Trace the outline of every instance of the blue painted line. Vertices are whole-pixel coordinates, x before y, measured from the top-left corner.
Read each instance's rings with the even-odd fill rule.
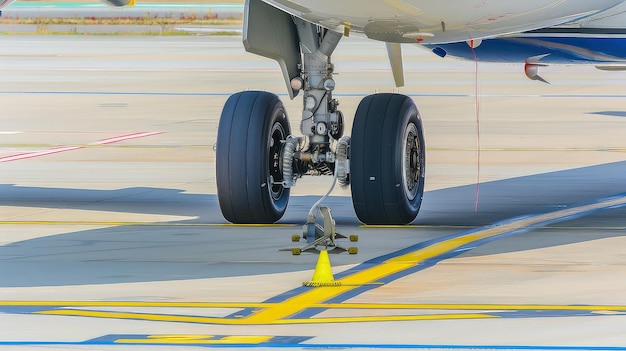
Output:
[[[442,261],[455,257],[472,249],[499,239],[529,232],[553,224],[572,220],[618,208],[626,207],[626,204],[588,210],[535,223],[527,227],[515,228],[509,231],[490,237],[471,242],[454,250],[424,261],[417,265],[384,278],[380,282],[386,284],[401,278],[432,267]],[[386,255],[371,259],[353,268],[336,275],[335,279],[337,280],[370,268],[374,265],[435,244],[460,237],[483,231],[488,228],[507,225],[519,221],[568,209],[592,205],[619,199],[626,197],[626,193],[615,195],[571,206],[567,208],[558,210],[518,216],[495,222],[488,226],[472,229],[422,242]],[[358,287],[325,302],[329,303],[341,303],[380,286],[372,284]],[[268,300],[267,302],[281,302],[310,288],[298,288]],[[310,318],[322,312],[320,309],[307,309],[296,314],[291,318]]]
[[[541,97],[552,98],[622,98],[626,97],[626,95],[622,94],[600,94],[596,95],[592,94],[543,94],[545,95],[540,95]]]
[[[0,94],[7,94],[5,95],[13,94],[36,95],[150,95],[181,96],[223,96],[228,97],[234,93],[190,93],[168,92],[120,92],[104,91],[100,92],[96,91],[21,91],[0,91]],[[406,94],[406,95],[418,97],[468,97],[473,96],[468,94]],[[363,97],[371,94],[359,93],[347,93],[345,94],[334,94],[335,96],[350,97]],[[275,94],[282,97],[289,96],[285,93]],[[495,97],[503,97],[501,96],[492,95]]]
[[[188,93],[166,92],[92,92],[70,91],[0,91],[0,94],[7,95],[15,94],[36,95],[143,95],[166,96],[212,96],[227,97],[231,95],[231,93]]]
[[[32,312],[19,312],[15,314],[27,314],[34,313],[32,314],[50,312],[57,310],[66,311],[71,317],[71,312],[80,313],[93,312],[92,310],[75,308],[62,306],[57,306],[55,307],[51,307]],[[227,317],[223,317],[202,315],[184,314],[186,315],[178,314],[158,314],[161,316],[174,319],[178,318],[182,319],[188,317],[201,319],[203,318],[224,319],[228,319]],[[132,316],[124,317],[123,320],[150,321],[155,321],[151,317],[155,315],[154,313],[150,313],[132,312]],[[184,321],[184,323],[191,324],[207,324],[207,322],[199,320],[194,321]],[[102,313],[120,313],[119,311],[103,309],[96,311]],[[174,320],[169,322],[179,322]],[[101,318],[108,318],[106,317],[98,317]]]
[[[200,342],[201,341],[206,341],[217,342],[225,339],[234,335],[190,335],[190,340],[185,334],[177,335],[164,335],[142,334],[110,334],[89,340],[85,343],[124,344],[137,344],[164,345],[177,346],[181,345],[204,346],[208,344]],[[271,336],[271,340],[266,342],[261,342],[254,345],[266,345],[270,344],[275,345],[297,345],[313,338],[309,336]],[[178,337],[190,341],[199,341],[199,343],[176,343],[175,341]],[[158,343],[154,343],[154,337],[169,340],[168,342]],[[133,342],[124,342],[119,340],[133,340]],[[151,342],[141,343],[142,340],[148,341],[151,340]],[[229,343],[225,342],[221,345],[226,345]],[[252,343],[246,343],[247,346]]]
[[[8,306],[0,305],[0,313],[11,314],[35,314],[42,311],[50,310],[52,308],[48,306]]]
[[[567,317],[575,317],[600,316],[592,311],[570,310],[515,310],[517,311],[510,310],[512,311],[507,311],[489,312],[485,314],[498,317],[510,319],[517,318],[544,318]],[[624,316],[624,314],[620,313],[615,313],[617,314],[603,315],[603,317]]]
[[[462,232],[424,241],[398,251],[371,259],[351,269],[334,275],[336,281],[347,276],[369,268],[380,263],[398,256],[412,252],[443,241],[453,239],[466,232]],[[299,287],[283,293],[264,301],[266,303],[280,303],[306,292],[310,290],[310,287]],[[408,275],[430,267],[425,265],[418,265],[409,270],[403,271],[387,277],[381,283],[388,283]],[[379,286],[376,285],[364,285],[364,286],[350,290],[350,297],[354,297]],[[248,308],[229,315],[225,318],[235,318],[235,316],[242,316],[247,317],[253,314],[255,309]],[[322,311],[313,314],[309,308],[291,317],[294,318],[309,318]],[[329,303],[342,302],[347,300],[341,295],[342,299],[337,298],[326,301]]]
[[[6,91],[0,91],[0,95],[13,95],[17,94],[30,95],[111,95],[170,96],[198,96],[221,97],[229,97],[234,92],[214,93],[210,92],[202,93],[160,92],[121,92],[105,91],[101,92],[93,91]],[[484,98],[523,97],[550,98],[598,98],[621,99],[626,98],[626,94],[531,94],[485,94],[479,97]],[[435,97],[458,98],[474,97],[474,94],[453,94],[405,93],[403,94],[412,97]],[[369,93],[335,93],[334,96],[341,97],[364,97],[370,95]],[[286,93],[280,93],[276,96],[287,97]]]
[[[333,344],[329,343],[319,344],[285,343],[236,344],[176,344],[166,343],[162,344],[154,343],[149,343],[149,345],[157,346],[175,346],[179,347],[183,346],[215,348],[268,348],[294,349],[345,349],[356,348],[379,349],[415,349],[468,350],[527,350],[550,351],[626,351],[626,346],[577,346],[555,345],[448,345],[444,344],[440,345],[432,344]],[[139,343],[127,344],[104,341],[67,342],[53,341],[0,341],[0,346],[42,346],[46,345],[53,346],[86,346],[106,346],[115,345],[119,346],[138,345],[148,345]]]

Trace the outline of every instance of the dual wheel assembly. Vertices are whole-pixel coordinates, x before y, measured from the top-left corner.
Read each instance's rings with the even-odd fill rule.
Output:
[[[354,209],[359,220],[366,224],[407,224],[414,220],[418,213],[424,192],[425,150],[422,125],[417,108],[412,99],[404,95],[383,93],[367,96],[360,103],[355,114],[349,150],[349,178]],[[248,91],[234,94],[226,101],[219,124],[216,148],[216,177],[219,203],[223,215],[229,222],[242,224],[255,223],[274,223],[282,217],[287,207],[290,191],[283,180],[283,147],[291,131],[285,108],[277,96],[268,92]]]

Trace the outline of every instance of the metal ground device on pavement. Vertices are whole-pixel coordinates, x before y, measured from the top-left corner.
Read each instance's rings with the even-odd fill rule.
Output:
[[[358,248],[354,247],[346,248],[337,244],[336,239],[348,239],[352,242],[358,242],[358,235],[354,235],[346,236],[336,232],[336,226],[335,222],[332,218],[330,208],[323,206],[319,206],[319,212],[323,220],[323,225],[319,224],[315,215],[311,212],[308,217],[307,223],[303,227],[303,232],[302,237],[298,235],[292,235],[292,242],[298,242],[302,239],[307,239],[307,244],[301,248],[291,248],[292,255],[299,255],[303,252],[317,253],[323,251],[327,251],[330,253],[342,253],[347,252],[350,254],[358,254]]]

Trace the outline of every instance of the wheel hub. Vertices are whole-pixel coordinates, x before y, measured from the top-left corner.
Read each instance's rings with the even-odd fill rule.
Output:
[[[270,134],[269,145],[269,158],[268,156],[269,170],[268,181],[270,185],[269,188],[272,199],[277,200],[281,198],[284,188],[282,184],[283,180],[283,176],[281,167],[282,151],[282,147],[287,136],[283,126],[280,122],[276,122],[272,127]]]
[[[411,122],[406,128],[403,140],[405,141],[403,153],[404,157],[402,165],[403,169],[403,181],[405,194],[409,200],[413,200],[417,196],[421,165],[419,155],[420,150],[419,147],[419,141],[417,127]]]

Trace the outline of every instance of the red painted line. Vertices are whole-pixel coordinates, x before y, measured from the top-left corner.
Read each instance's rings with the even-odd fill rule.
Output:
[[[93,134],[108,134],[115,133],[115,131],[89,131],[67,130],[23,130],[25,131],[4,132],[4,134],[11,133],[14,134],[20,133],[33,134],[86,134],[84,135]],[[0,134],[3,134],[1,131]]]
[[[15,161],[44,156],[70,151],[82,149],[87,146],[61,146],[43,150],[20,154],[0,157],[0,163]],[[101,140],[88,145],[104,145],[116,143],[127,140],[146,137],[165,133],[163,132],[141,132]]]
[[[163,132],[143,132],[139,133],[136,133],[105,139],[89,144],[92,145],[103,145],[115,143],[127,140],[146,137],[165,133]]]
[[[45,150],[38,151],[27,153],[7,156],[0,158],[0,163],[4,162],[8,162],[38,157],[44,156],[52,154],[70,151],[80,149],[84,147],[80,146],[72,146],[70,147],[58,147]]]

